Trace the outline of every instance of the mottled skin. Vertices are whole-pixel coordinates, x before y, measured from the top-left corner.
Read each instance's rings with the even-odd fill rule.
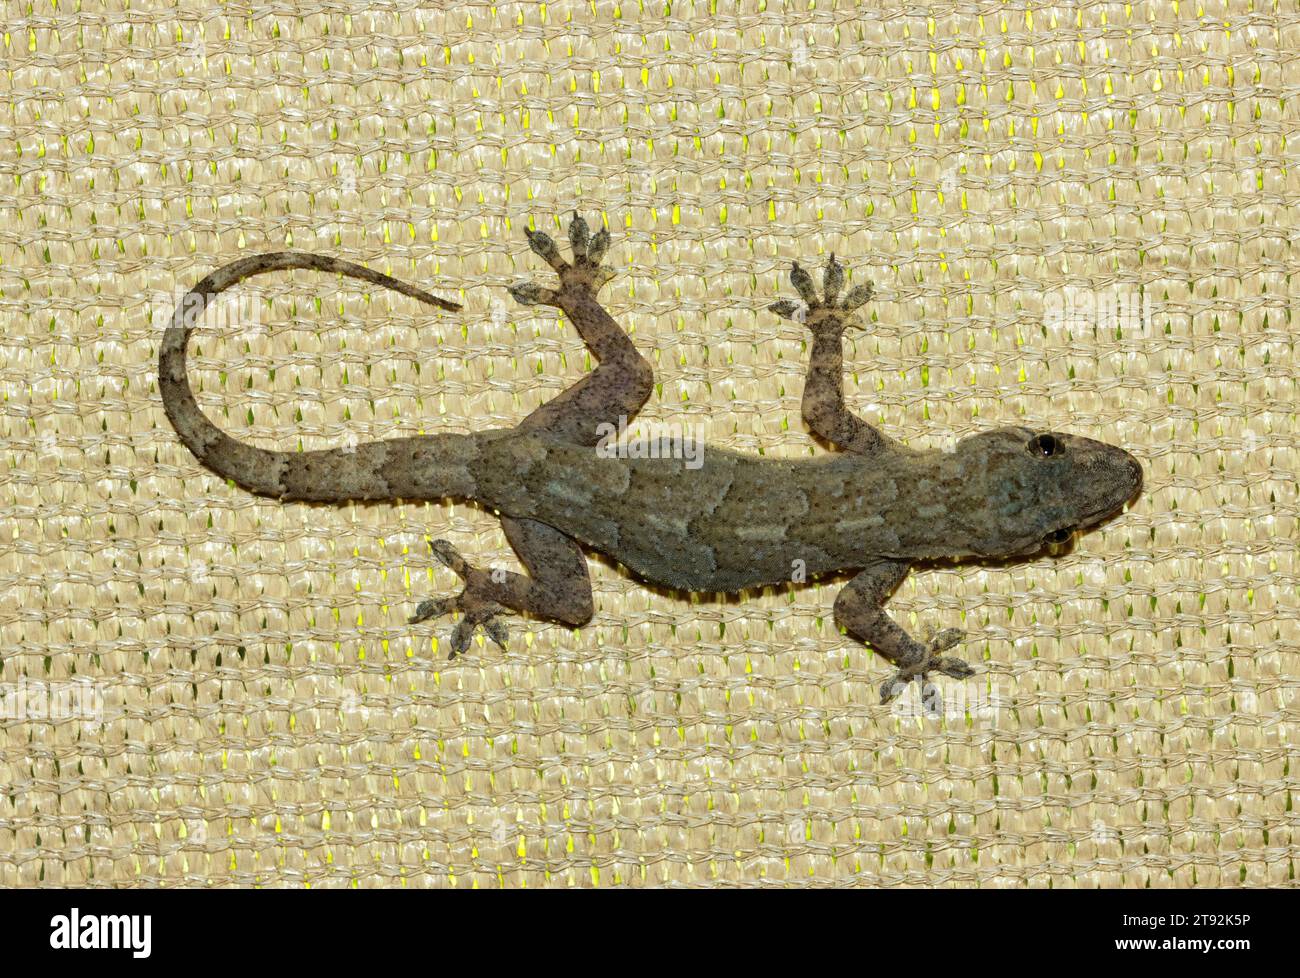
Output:
[[[801,413],[812,430],[842,451],[810,459],[770,458],[706,448],[698,468],[679,458],[620,458],[596,451],[601,424],[630,420],[648,399],[654,381],[650,366],[597,300],[598,289],[613,275],[600,264],[611,239],[575,216],[569,233],[574,259],[568,263],[548,236],[528,231],[530,245],[560,276],[557,289],[522,283],[510,290],[520,303],[556,306],[572,321],[600,366],[512,429],[396,439],[325,451],[280,453],[242,444],[215,427],[197,407],[186,376],[186,344],[192,325],[211,297],[251,274],[305,267],[357,277],[452,311],[460,306],[362,266],[304,253],[262,254],[227,265],[200,281],[179,307],[161,345],[159,379],[166,412],[185,444],[208,467],[253,492],[285,500],[474,499],[496,511],[528,574],[475,568],[441,539],[430,544],[436,557],[465,579],[459,596],[422,602],[412,623],[459,610],[463,616],[452,635],[452,655],[464,650],[479,624],[502,646],[507,635],[497,615],[508,609],[580,626],[594,614],[590,582],[581,544],[613,557],[647,582],[687,591],[729,592],[855,570],[834,604],[836,622],[894,662],[898,671],[882,687],[882,702],[933,670],[959,679],[973,673],[963,661],[940,654],[962,639],[959,630],[947,630],[922,643],[908,635],[883,609],[915,561],[1001,559],[1034,555],[1115,514],[1141,487],[1141,465],[1121,449],[1082,437],[1006,427],[967,437],[951,452],[910,450],[849,412],[842,393],[842,334],[871,295],[871,285],[858,286],[842,297],[844,268],[831,256],[820,297],[807,273],[796,262],[791,278],[804,303],[777,302],[773,311],[804,323],[814,336]]]

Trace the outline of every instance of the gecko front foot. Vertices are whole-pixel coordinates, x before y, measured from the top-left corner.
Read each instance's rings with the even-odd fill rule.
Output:
[[[564,309],[575,298],[584,295],[594,296],[602,286],[614,277],[615,273],[601,264],[611,241],[608,231],[602,229],[592,236],[588,224],[575,211],[569,227],[569,237],[573,259],[571,263],[562,258],[554,240],[543,232],[526,230],[530,248],[547,262],[560,278],[560,289],[550,289],[531,281],[509,286],[509,292],[519,303],[526,305],[549,305]]]
[[[482,595],[479,579],[474,569],[448,541],[440,539],[429,543],[433,556],[467,582],[460,594],[450,598],[428,599],[421,602],[409,620],[413,624],[458,611],[462,613],[462,617],[453,630],[450,641],[451,649],[449,658],[454,658],[467,650],[476,627],[482,626],[490,639],[504,651],[508,635],[506,627],[497,617],[508,609]]]
[[[824,270],[822,296],[818,296],[812,277],[797,261],[793,262],[790,280],[803,300],[802,304],[789,300],[780,300],[769,305],[768,309],[785,318],[802,323],[815,332],[824,331],[842,331],[848,323],[852,313],[869,301],[874,293],[874,286],[869,282],[853,287],[841,300],[840,294],[845,283],[844,266],[837,261],[833,253],[829,257]]]
[[[881,703],[885,704],[903,692],[910,681],[916,680],[924,684],[929,672],[938,672],[955,679],[964,679],[974,675],[975,671],[969,664],[955,657],[948,657],[939,655],[964,640],[964,633],[959,629],[946,629],[933,637],[924,645],[917,644],[917,655],[900,663],[894,675],[881,686]]]

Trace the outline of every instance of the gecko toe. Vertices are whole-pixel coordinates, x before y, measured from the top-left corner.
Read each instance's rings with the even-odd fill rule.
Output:
[[[589,265],[594,266],[600,265],[611,243],[611,237],[607,229],[601,228],[591,239],[588,245],[586,258]]]
[[[934,670],[955,679],[965,679],[975,675],[975,669],[964,661],[955,657],[943,657],[933,666]]]
[[[450,542],[444,539],[439,539],[430,542],[430,548],[433,555],[438,561],[451,570],[464,580],[468,577],[470,566],[466,560]]]
[[[783,318],[793,321],[802,321],[806,315],[806,308],[791,300],[779,300],[768,305],[768,310]]]
[[[933,655],[947,650],[961,643],[965,638],[965,631],[955,628],[947,628],[930,637],[927,646],[928,651]]]
[[[798,262],[793,261],[790,276],[790,282],[810,309],[814,309],[820,306],[821,302],[817,295],[814,283],[810,275]]]
[[[507,651],[508,633],[508,627],[494,614],[483,623],[485,632],[492,641],[503,651]]]
[[[590,228],[586,221],[575,210],[569,226],[569,237],[573,254],[575,258],[587,256],[588,246],[590,239]]]
[[[545,305],[554,306],[558,304],[558,296],[554,290],[539,285],[530,281],[525,281],[509,286],[508,291],[513,298],[522,305]]]
[[[909,680],[901,678],[901,673],[896,673],[880,685],[880,704],[884,705],[903,693],[907,687]]]
[[[845,281],[845,275],[844,266],[837,261],[833,252],[831,252],[825,267],[823,275],[823,296],[825,304],[829,306],[835,306]]]
[[[840,307],[845,314],[852,313],[867,303],[874,295],[874,285],[869,281],[851,288],[845,297]]]
[[[417,624],[435,618],[440,617],[452,610],[452,599],[426,599],[419,604],[414,613],[408,620],[408,624]]]
[[[455,658],[468,650],[473,635],[474,627],[467,615],[461,619],[455,626],[450,637],[450,649],[449,658]]]
[[[525,233],[531,250],[546,261],[554,271],[560,272],[567,268],[568,264],[561,256],[554,240],[548,235],[543,232],[525,228]]]

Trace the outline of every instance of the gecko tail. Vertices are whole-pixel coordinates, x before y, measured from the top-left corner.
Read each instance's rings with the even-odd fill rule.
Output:
[[[461,457],[472,450],[468,436],[446,435],[368,443],[359,446],[315,452],[286,452],[264,449],[238,441],[216,426],[198,406],[187,377],[187,347],[191,332],[213,297],[250,276],[281,270],[307,269],[340,274],[382,286],[448,311],[458,311],[462,307],[408,283],[348,261],[310,253],[289,251],[260,254],[231,262],[203,278],[180,300],[162,340],[159,355],[159,386],[166,414],[184,444],[207,467],[251,492],[283,499],[315,499],[323,501],[390,498],[408,495],[401,490],[420,490],[420,497],[458,495],[466,486],[458,471]],[[434,486],[424,473],[443,472]]]

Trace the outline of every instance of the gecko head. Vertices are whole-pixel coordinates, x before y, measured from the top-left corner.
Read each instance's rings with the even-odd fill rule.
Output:
[[[1143,471],[1137,459],[1118,447],[1081,436],[1016,427],[981,433],[961,440],[953,457],[955,466],[948,479],[955,476],[962,485],[953,487],[973,528],[970,550],[980,556],[1022,556],[1048,549],[1063,549],[1078,532],[1096,525],[1118,513],[1141,490]]]

